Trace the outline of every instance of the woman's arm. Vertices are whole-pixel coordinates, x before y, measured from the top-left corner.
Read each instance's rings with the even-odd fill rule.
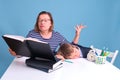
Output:
[[[10,54],[18,58],[23,57],[21,56],[16,54],[14,50],[13,52],[13,50],[9,48],[9,50]]]
[[[16,56],[16,54],[13,50],[9,48],[9,51],[11,55]]]

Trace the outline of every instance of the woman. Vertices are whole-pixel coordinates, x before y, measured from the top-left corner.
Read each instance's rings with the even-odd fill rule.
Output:
[[[34,29],[30,31],[29,32],[27,36],[28,37],[36,38],[42,41],[47,42],[49,43],[52,51],[53,51],[54,55],[56,54],[56,50],[58,47],[60,45],[64,43],[70,43],[65,39],[67,38],[65,38],[58,32],[56,32],[53,30],[54,26],[54,22],[52,16],[50,12],[43,11],[39,13],[37,18],[36,21]],[[74,38],[72,42],[72,43],[77,44],[78,42],[81,30],[85,27],[81,25],[79,27],[77,24],[76,29],[76,33]],[[10,53],[15,56],[16,56],[16,53],[10,49],[9,48]]]

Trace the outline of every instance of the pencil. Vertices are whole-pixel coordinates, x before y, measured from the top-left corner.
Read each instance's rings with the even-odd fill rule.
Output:
[[[68,60],[64,60],[64,61],[70,63],[74,63],[72,61]]]

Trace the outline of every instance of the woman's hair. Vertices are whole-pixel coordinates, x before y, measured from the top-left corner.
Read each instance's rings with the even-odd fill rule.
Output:
[[[65,59],[69,59],[67,58],[72,54],[70,53],[74,52],[73,47],[74,46],[69,43],[65,43],[63,44],[62,44],[58,50],[58,53],[64,57]]]
[[[34,29],[37,33],[38,32],[40,31],[39,28],[38,24],[39,16],[43,14],[47,14],[50,18],[51,24],[49,31],[51,32],[52,31],[54,27],[54,23],[51,13],[46,11],[43,11],[39,13],[37,17]]]

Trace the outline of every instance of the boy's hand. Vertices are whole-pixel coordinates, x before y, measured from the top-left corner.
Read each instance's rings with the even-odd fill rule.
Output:
[[[77,34],[79,36],[82,29],[86,27],[85,26],[81,24],[82,25],[77,25],[75,28],[76,32],[76,36]]]
[[[65,59],[62,55],[58,54],[54,56],[58,57],[57,58],[62,60],[63,62]]]

